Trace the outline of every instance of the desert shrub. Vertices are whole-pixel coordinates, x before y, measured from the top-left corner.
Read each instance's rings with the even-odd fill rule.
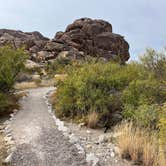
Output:
[[[24,63],[27,56],[25,52],[21,49],[18,49],[16,50],[11,47],[7,46],[0,48],[0,113],[3,114],[6,112],[10,111],[16,107],[17,107],[16,99],[13,96],[11,92],[12,89],[19,73],[24,69]]]
[[[125,105],[123,113],[122,113],[124,117],[125,118],[133,121],[137,123],[136,124],[142,127],[150,128],[148,127],[155,129],[157,128],[158,120],[158,114],[159,106],[154,104],[150,105],[146,104],[142,104],[137,107],[132,106],[134,105]]]
[[[0,93],[0,114],[4,112],[8,106],[7,99],[6,95],[2,93]]]
[[[166,64],[166,57],[164,51],[163,53],[157,52],[151,49],[148,49],[138,62],[131,62],[125,65],[120,65],[114,62],[105,62],[101,60],[93,58],[91,59],[87,58],[83,63],[82,61],[58,62],[60,64],[59,73],[67,73],[67,77],[63,80],[58,82],[57,86],[56,101],[55,108],[56,106],[56,112],[59,117],[74,118],[82,117],[90,115],[95,111],[99,117],[98,124],[100,123],[104,125],[107,121],[111,124],[112,119],[115,112],[122,114],[125,119],[131,120],[135,122],[140,126],[145,127],[150,127],[154,129],[158,129],[157,125],[159,121],[159,117],[158,110],[162,104],[166,101]],[[55,70],[57,73],[58,67],[57,62],[52,66],[50,71]]]
[[[166,78],[166,55],[165,50],[162,52],[158,52],[153,49],[149,48],[150,49],[147,49],[144,55],[140,57],[141,62],[144,68],[145,69],[152,73],[153,73],[154,77],[157,79],[165,80]]]
[[[86,57],[83,58],[85,59],[73,59],[65,57],[60,57],[52,61],[48,62],[46,66],[45,67],[46,72],[47,70],[48,75],[52,77],[53,76],[56,74],[66,74],[71,72],[77,68],[77,69],[85,65],[86,64],[90,64],[99,62],[103,61],[104,62],[102,59],[96,58],[90,56],[86,56]]]
[[[70,66],[72,64],[71,60],[67,58],[58,58],[52,62],[48,62],[45,68],[48,74],[48,75],[53,76],[58,73],[58,74],[60,73],[64,74],[62,73],[65,73],[69,65]]]
[[[24,67],[24,63],[27,56],[25,52],[21,49],[18,49],[16,50],[8,46],[5,46],[0,48],[0,91],[4,92],[8,92],[13,86],[15,82],[17,77],[20,72]]]
[[[86,116],[92,112],[92,110],[99,114],[100,120],[105,121],[104,117],[113,113],[117,111],[121,111],[122,107],[121,93],[128,85],[140,72],[139,67],[134,63],[128,66],[123,66],[111,62],[107,63],[101,62],[94,62],[90,63],[85,63],[77,68],[73,66],[65,80],[59,83],[56,95],[57,95],[55,107],[56,107],[56,112],[59,117],[69,117],[74,118],[81,115]],[[133,70],[129,69],[132,68]]]
[[[151,79],[144,80],[140,79],[136,80],[134,80],[130,82],[128,86],[123,92],[123,100],[124,104],[130,104],[134,106],[137,106],[143,103],[149,103],[147,104],[157,103],[159,104],[164,102],[165,100],[166,102],[166,88],[165,86],[160,84],[157,80]]]
[[[140,80],[135,80],[130,82],[123,92],[122,97],[124,109],[123,114],[126,119],[129,119],[134,121],[139,125],[145,127],[150,127],[154,129],[157,128],[159,114],[158,114],[160,107],[160,105],[166,101],[166,87],[155,79],[150,79],[144,80],[138,79]]]

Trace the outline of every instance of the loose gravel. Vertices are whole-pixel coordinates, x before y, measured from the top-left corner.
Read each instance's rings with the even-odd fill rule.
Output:
[[[81,154],[73,143],[69,142],[69,139],[63,135],[62,131],[59,131],[52,116],[48,111],[48,107],[43,96],[49,91],[53,89],[52,87],[48,88],[40,88],[28,90],[28,96],[20,101],[22,107],[20,111],[14,116],[10,126],[11,126],[12,134],[17,149],[13,153],[11,163],[15,166],[88,166],[88,163],[86,162],[86,158],[85,154]]]

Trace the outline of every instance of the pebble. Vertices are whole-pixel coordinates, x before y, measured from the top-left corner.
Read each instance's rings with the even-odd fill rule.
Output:
[[[86,134],[91,134],[91,131],[89,130],[85,131],[88,133]]]
[[[108,142],[108,138],[104,135],[100,135],[98,139],[98,143],[100,144]]]
[[[115,153],[112,151],[110,154],[110,155],[112,158],[115,157]]]
[[[85,148],[91,149],[92,147],[93,146],[89,144],[85,146],[87,147]]]
[[[13,116],[14,118],[14,114],[10,114],[11,119]]]
[[[91,164],[93,165],[91,166],[96,166],[99,162],[99,160],[95,155],[94,153],[89,153],[91,154],[87,154],[86,159],[87,162]]]
[[[69,137],[71,143],[78,143],[79,141],[79,139],[73,134],[72,133]]]
[[[114,150],[116,154],[120,154],[120,150],[119,147],[115,146],[114,149]]]
[[[80,128],[84,127],[85,125],[85,123],[81,123],[77,126]]]
[[[14,114],[15,113],[19,111],[16,109],[13,110]]]

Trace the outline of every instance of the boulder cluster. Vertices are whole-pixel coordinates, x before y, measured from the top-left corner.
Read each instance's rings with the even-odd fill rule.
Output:
[[[67,26],[65,32],[57,32],[54,38],[51,40],[45,37],[39,32],[33,32],[29,33],[20,31],[9,30],[5,29],[0,29],[0,46],[7,44],[11,44],[13,47],[18,48],[24,45],[26,49],[30,54],[31,59],[38,62],[45,61],[56,58],[59,56],[63,56],[72,58],[77,59],[86,57],[87,55],[97,57],[103,58],[107,60],[114,59],[120,59],[122,63],[126,61],[130,58],[129,51],[129,44],[125,40],[123,36],[116,34],[112,33],[112,25],[106,21],[100,20],[95,20],[88,18],[82,18],[75,21],[71,24]]]

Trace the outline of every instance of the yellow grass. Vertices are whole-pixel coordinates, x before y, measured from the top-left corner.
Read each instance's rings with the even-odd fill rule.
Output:
[[[117,138],[117,142],[120,149],[120,153],[122,157],[133,161],[136,162],[138,162],[144,165],[145,166],[164,166],[163,163],[165,163],[166,160],[165,159],[164,152],[161,153],[161,150],[159,154],[159,144],[156,133],[154,132],[148,132],[147,130],[136,127],[131,123],[124,122],[114,129],[117,131],[115,132],[121,133]]]
[[[93,112],[88,115],[88,127],[91,128],[96,128],[99,116],[98,115],[94,110]]]
[[[21,83],[16,83],[15,85],[15,89],[20,90],[26,89],[35,88],[39,86],[34,82],[23,82]]]
[[[55,92],[50,96],[49,101],[53,106],[56,102],[56,92]]]
[[[56,74],[54,77],[55,81],[64,81],[67,76],[67,74]]]
[[[142,139],[144,140],[143,145],[143,159],[142,159],[145,166],[149,166],[153,165],[152,166],[156,164],[157,161],[159,156],[158,155],[158,149],[159,151],[158,147],[159,148],[158,144],[157,135],[156,137],[153,133],[152,135],[146,136],[145,135]]]
[[[159,148],[158,160],[156,161],[156,165],[159,166],[166,166],[166,154],[164,150],[166,150],[166,149],[162,149],[164,148],[162,147]]]
[[[14,94],[17,100],[18,100],[23,97],[26,96],[27,96],[27,92],[23,91],[19,91],[19,92]]]
[[[4,142],[3,136],[4,135],[0,134],[0,166],[3,165],[3,161],[5,158],[7,154],[5,144],[5,140]]]

